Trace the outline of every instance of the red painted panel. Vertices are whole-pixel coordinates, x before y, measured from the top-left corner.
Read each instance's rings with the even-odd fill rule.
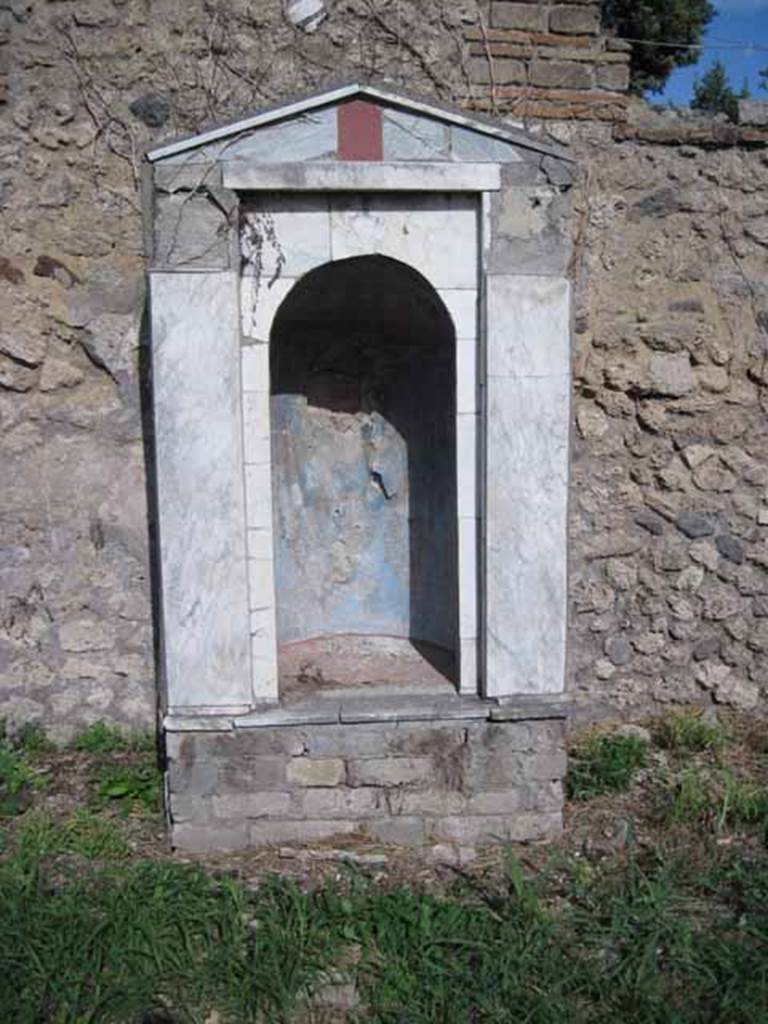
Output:
[[[383,139],[381,106],[360,100],[354,100],[340,105],[338,109],[338,159],[354,161],[379,161],[383,159]]]

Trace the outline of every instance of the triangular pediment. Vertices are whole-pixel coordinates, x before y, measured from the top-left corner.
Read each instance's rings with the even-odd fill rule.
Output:
[[[358,159],[394,161],[430,161],[515,163],[538,154],[571,162],[572,158],[563,147],[512,126],[438,105],[432,101],[416,99],[377,86],[352,83],[308,96],[152,149],[147,155],[149,162],[182,163],[217,160],[247,160],[260,163],[280,163]],[[369,152],[359,150],[369,144]]]

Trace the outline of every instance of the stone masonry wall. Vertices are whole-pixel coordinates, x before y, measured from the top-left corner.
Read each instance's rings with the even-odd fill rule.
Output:
[[[155,685],[145,453],[151,442],[144,388],[144,271],[140,187],[142,152],[146,145],[344,78],[381,78],[400,88],[520,119],[545,116],[574,142],[581,169],[570,222],[561,203],[545,194],[536,208],[510,211],[510,245],[535,258],[536,245],[575,242],[576,318],[576,416],[572,492],[572,607],[569,684],[585,709],[647,707],[674,700],[714,699],[750,705],[761,700],[768,647],[766,388],[768,193],[765,135],[700,126],[681,137],[673,119],[658,117],[640,124],[622,94],[627,54],[598,33],[594,3],[303,0],[156,2],[150,10],[141,0],[0,0],[0,473],[0,718],[43,719],[62,734],[99,717],[138,726],[154,721]]]
[[[173,827],[172,840],[175,847],[192,851],[347,838],[402,844],[446,843],[469,844],[501,838],[524,840],[555,835],[561,827],[563,778],[566,764],[563,721],[436,721],[430,722],[384,722],[360,724],[267,727],[216,733],[170,733],[167,738],[169,811]]]
[[[704,700],[753,709],[768,695],[768,140],[729,144],[715,140],[723,125],[651,115],[640,106],[627,142],[588,147],[579,154],[583,162],[572,232],[576,244],[575,435],[572,484],[572,553],[571,686],[582,705],[630,708]]]

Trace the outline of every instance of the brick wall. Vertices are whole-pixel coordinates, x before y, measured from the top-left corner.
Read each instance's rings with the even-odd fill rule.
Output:
[[[546,0],[491,0],[476,23],[464,29],[470,55],[469,71],[473,87],[473,106],[493,112],[527,118],[595,120],[615,122],[625,120],[629,79],[629,45],[602,34],[599,0],[583,0],[577,3],[553,3]]]

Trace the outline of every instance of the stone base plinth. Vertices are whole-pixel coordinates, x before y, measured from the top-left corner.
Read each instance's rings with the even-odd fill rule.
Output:
[[[253,846],[343,839],[409,845],[444,843],[474,844],[543,838],[560,832],[565,769],[565,710],[562,704],[532,700],[507,703],[445,698],[406,701],[395,711],[391,701],[359,700],[339,704],[319,701],[237,719],[170,718],[166,720],[168,809],[174,847],[191,852],[235,850]]]

